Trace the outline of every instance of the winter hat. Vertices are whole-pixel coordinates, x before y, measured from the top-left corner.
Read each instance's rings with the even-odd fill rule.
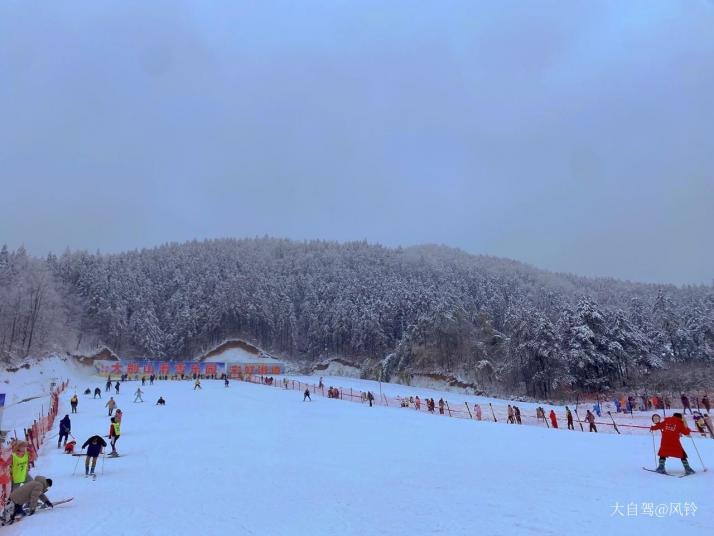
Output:
[[[48,487],[51,487],[53,482],[51,478],[46,478],[45,480],[47,484]]]

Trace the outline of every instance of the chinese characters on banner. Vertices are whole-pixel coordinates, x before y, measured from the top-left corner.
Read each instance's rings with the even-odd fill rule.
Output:
[[[105,361],[95,361],[95,367],[99,375],[117,377],[127,373],[132,378],[157,374],[163,376],[189,376],[198,375],[219,377],[225,373],[231,378],[238,378],[243,374],[278,375],[283,373],[285,367],[281,364],[267,364],[207,362],[181,361],[165,361],[139,359],[135,360]]]

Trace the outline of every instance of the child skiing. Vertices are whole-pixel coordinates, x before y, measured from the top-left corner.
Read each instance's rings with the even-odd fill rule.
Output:
[[[101,389],[98,387],[94,389],[94,394],[93,398],[95,398],[95,400],[98,396],[101,400]]]
[[[24,441],[18,441],[13,445],[13,449],[10,460],[11,486],[11,490],[13,490],[32,480],[32,478],[29,473],[29,452],[27,443]]]
[[[71,408],[71,412],[73,413],[77,413],[78,398],[76,393],[75,393],[70,400]]]
[[[109,432],[110,444],[112,448],[112,452],[108,456],[115,457],[120,456],[116,449],[116,444],[120,436],[120,423],[116,422],[116,418],[112,417]]]
[[[87,453],[85,459],[85,476],[94,475],[97,459],[103,448],[107,446],[105,441],[99,435],[94,435],[85,441],[81,448],[83,450],[87,447]],[[91,468],[90,465],[90,460],[91,462]]]
[[[198,389],[202,390],[201,384],[200,382],[200,378],[196,377],[194,385],[194,390]]]
[[[135,395],[134,403],[139,402],[144,402],[141,396],[143,393],[140,388],[137,388]]]
[[[311,401],[310,392],[308,388],[306,388],[304,392],[304,395],[303,402],[307,400]]]
[[[684,435],[689,436],[691,432],[685,422],[681,413],[674,413],[674,415],[666,418],[650,427],[650,431],[662,430],[662,436],[660,448],[658,453],[659,459],[659,464],[656,470],[659,473],[666,473],[665,466],[666,458],[671,457],[680,458],[684,467],[686,476],[695,472],[688,463],[687,455],[680,443],[680,435]]]
[[[165,400],[160,395],[160,397],[157,401],[155,405],[165,405]]]
[[[114,401],[113,397],[110,397],[109,401],[104,406],[108,408],[108,416],[111,416],[116,406],[116,402]]]
[[[115,385],[115,390],[117,395],[119,394],[120,384],[120,383],[118,380]]]

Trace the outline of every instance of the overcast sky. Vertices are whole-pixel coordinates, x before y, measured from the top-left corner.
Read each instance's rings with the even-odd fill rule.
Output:
[[[119,2],[6,0],[0,4],[0,242],[41,255],[68,247],[110,252],[196,238],[269,235],[301,239],[367,240],[391,246],[441,242],[475,253],[509,257],[552,270],[656,282],[712,283],[714,268],[714,4],[708,0],[522,1],[241,1],[123,0]]]

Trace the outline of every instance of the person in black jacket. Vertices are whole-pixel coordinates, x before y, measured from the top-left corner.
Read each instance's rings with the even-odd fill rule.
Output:
[[[69,417],[70,416],[66,415],[60,422],[59,432],[58,447],[59,449],[62,445],[66,445],[67,439],[68,441],[68,436],[71,431],[71,422]],[[64,443],[61,442],[64,438]]]
[[[98,456],[107,445],[103,438],[99,435],[95,435],[86,440],[82,447],[81,447],[83,451],[87,447],[87,452],[85,460],[85,475],[94,474],[95,469]],[[91,461],[91,470],[90,467],[90,459]]]

